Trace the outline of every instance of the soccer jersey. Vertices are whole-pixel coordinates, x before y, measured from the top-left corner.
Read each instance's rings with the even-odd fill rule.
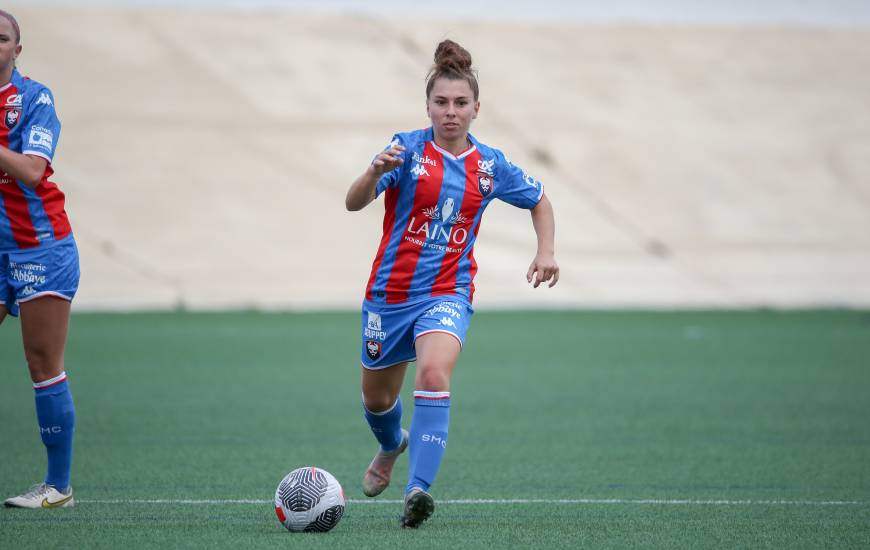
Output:
[[[10,175],[0,171],[0,252],[5,252],[50,246],[71,234],[71,229],[64,207],[64,194],[49,179],[53,173],[51,165],[60,131],[60,123],[55,112],[53,95],[47,87],[35,81],[23,77],[14,69],[10,82],[0,87],[0,145],[19,153],[45,158],[49,162],[38,186],[33,190]]]
[[[473,255],[473,247],[486,206],[496,198],[518,207],[530,209],[537,205],[543,194],[542,184],[508,161],[501,151],[482,144],[470,135],[471,147],[457,157],[436,145],[432,128],[394,135],[391,145],[404,145],[403,164],[382,176],[377,184],[376,194],[386,193],[383,234],[366,289],[366,300],[385,299],[386,303],[400,303],[419,297],[458,294],[472,299],[474,290],[473,281],[477,268]]]

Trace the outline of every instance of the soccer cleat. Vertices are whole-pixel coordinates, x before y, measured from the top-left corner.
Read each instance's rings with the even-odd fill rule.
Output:
[[[416,528],[425,521],[433,514],[435,506],[434,500],[430,494],[415,486],[405,497],[404,514],[400,521],[403,528]]]
[[[59,491],[53,486],[42,483],[34,486],[27,492],[21,495],[7,499],[3,502],[6,507],[17,508],[29,508],[33,509],[44,508],[50,508],[73,507],[75,502],[72,489],[70,486],[65,493]]]
[[[373,497],[378,495],[384,491],[389,485],[393,468],[398,456],[407,448],[409,440],[409,434],[406,430],[402,429],[402,441],[397,449],[387,452],[379,450],[370,464],[365,474],[362,484],[364,494],[369,497]]]

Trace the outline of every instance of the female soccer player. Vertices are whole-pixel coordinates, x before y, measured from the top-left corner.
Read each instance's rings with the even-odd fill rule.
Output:
[[[53,173],[51,165],[60,129],[51,91],[40,83],[22,77],[16,67],[16,60],[22,51],[20,29],[13,15],[0,10],[0,105],[3,109],[0,124],[0,324],[7,315],[20,316],[24,350],[34,389],[39,431],[48,455],[47,475],[43,481],[24,494],[5,500],[6,507],[39,508],[69,507],[74,504],[70,475],[75,414],[64,368],[63,356],[69,321],[70,305],[78,287],[79,273],[78,252],[64,208],[64,195],[49,179]]]
[[[530,211],[538,242],[537,253],[528,270],[526,279],[536,287],[548,280],[550,288],[558,281],[559,269],[554,257],[554,215],[541,183],[507,160],[502,152],[478,141],[468,132],[479,111],[479,88],[469,52],[449,39],[438,45],[426,86],[426,110],[432,126],[424,130],[396,134],[390,144],[352,184],[346,196],[346,209],[354,211],[364,208],[380,194],[386,192],[383,234],[368,283],[362,312],[362,384],[364,415],[381,446],[363,478],[363,491],[368,496],[378,495],[388,486],[395,460],[409,447],[409,481],[405,490],[403,527],[417,527],[434,512],[434,501],[429,492],[447,445],[451,377],[472,315],[473,278],[477,268],[472,251],[484,209],[495,198]],[[399,395],[409,361],[416,361],[414,412],[409,433],[401,428],[402,405]]]

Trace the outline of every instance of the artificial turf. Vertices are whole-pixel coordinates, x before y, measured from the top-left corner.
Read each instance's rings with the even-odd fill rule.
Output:
[[[376,447],[359,410],[359,313],[208,313],[75,314],[65,361],[78,414],[73,477],[77,507],[47,511],[0,509],[0,548],[239,547],[384,548],[405,546],[475,548],[554,547],[747,547],[870,548],[870,313],[863,311],[564,312],[478,312],[453,379],[450,444],[433,493],[438,502],[434,517],[416,532],[397,527],[407,462],[399,461],[393,485],[375,503],[364,502],[358,482]],[[9,318],[0,328],[0,493],[9,497],[41,479],[45,465],[16,321]],[[341,523],[328,534],[289,534],[279,525],[269,502],[280,479],[290,470],[309,463],[327,469],[341,481],[350,500]],[[411,375],[403,393],[409,423]]]

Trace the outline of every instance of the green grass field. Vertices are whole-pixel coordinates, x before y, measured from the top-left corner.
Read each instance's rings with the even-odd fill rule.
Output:
[[[397,527],[407,462],[399,461],[394,485],[375,501],[365,501],[358,484],[376,446],[363,420],[359,405],[358,314],[77,314],[73,320],[66,362],[78,414],[73,480],[78,502],[74,509],[35,511],[0,509],[0,548],[253,547],[358,548],[655,547],[678,548],[870,548],[870,311],[741,312],[481,312],[476,315],[453,382],[450,445],[433,493],[438,501],[435,516],[416,532]],[[16,320],[10,319],[0,327],[0,496],[12,496],[42,478],[45,464]],[[270,503],[279,480],[292,468],[313,464],[329,470],[343,483],[349,503],[341,523],[328,534],[289,534],[279,524]],[[410,383],[402,395],[411,414]]]

